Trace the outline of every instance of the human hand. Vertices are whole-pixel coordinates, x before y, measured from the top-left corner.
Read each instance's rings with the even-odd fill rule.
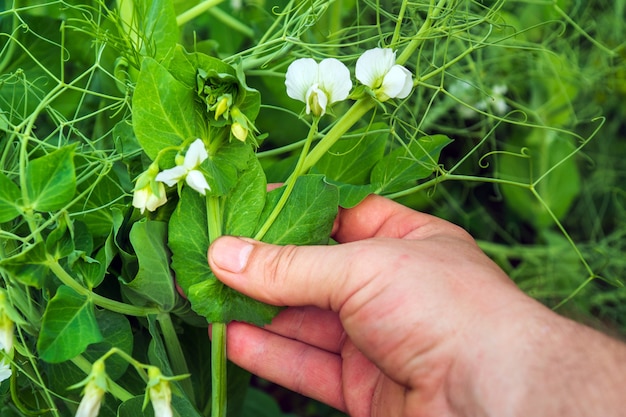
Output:
[[[243,323],[230,323],[228,330],[227,352],[231,360],[258,375],[356,416],[434,415],[471,415],[493,405],[511,412],[510,404],[522,401],[519,386],[527,375],[524,367],[535,352],[524,344],[541,345],[536,329],[540,326],[567,328],[559,317],[522,293],[480,249],[465,231],[443,220],[411,210],[381,197],[371,196],[355,208],[340,211],[332,236],[341,244],[332,246],[284,247],[231,237],[221,237],[209,249],[210,266],[218,278],[235,289],[267,303],[291,307],[283,311],[271,324],[262,329]]]

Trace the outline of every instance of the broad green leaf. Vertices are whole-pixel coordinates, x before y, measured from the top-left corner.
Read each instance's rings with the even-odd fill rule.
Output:
[[[135,417],[139,416],[146,417],[154,417],[153,407],[149,404],[144,410],[143,406],[145,398],[145,395],[138,395],[127,400],[122,403],[118,408],[117,413],[117,417]]]
[[[193,254],[189,252],[179,254],[174,248],[171,230],[170,235],[170,245],[174,253],[177,276],[183,274],[202,266],[198,274],[185,280],[188,287],[187,294],[193,308],[197,313],[206,317],[209,322],[245,321],[258,325],[268,324],[278,312],[280,308],[261,303],[235,291],[218,281],[207,267],[206,250],[208,246],[208,236],[198,240],[200,252]],[[326,183],[322,175],[308,175],[299,178],[286,204],[263,238],[264,241],[279,244],[320,244],[327,243],[337,211],[339,197],[337,188]],[[284,191],[284,186],[269,193],[259,224],[263,224],[263,219],[267,219],[270,213]],[[200,210],[198,206],[194,208],[189,205],[185,210]],[[183,247],[183,240],[175,245]],[[181,210],[180,219],[184,218]],[[187,235],[193,232],[189,229]],[[192,255],[196,260],[191,261]]]
[[[378,190],[378,186],[376,184],[354,185],[342,183],[338,183],[330,180],[328,182],[336,186],[339,192],[339,206],[345,208],[351,208],[357,205],[369,195],[374,193]]]
[[[262,239],[267,242],[277,244],[293,244],[300,245],[323,244],[328,242],[333,223],[337,214],[339,197],[337,188],[327,183],[322,175],[305,175],[297,179],[296,184],[285,206]],[[281,187],[268,193],[267,203],[262,214],[260,225],[267,218],[279,199],[285,187]]]
[[[268,306],[241,294],[225,286],[216,280],[208,266],[207,255],[209,244],[207,225],[205,199],[196,192],[186,187],[183,191],[177,208],[172,215],[169,225],[169,245],[172,252],[172,267],[175,272],[178,283],[188,297],[194,311],[203,316],[210,322],[246,321],[258,324],[268,323],[278,310],[276,307]]]
[[[444,135],[434,135],[432,136],[426,136],[413,141],[407,145],[396,149],[389,153],[374,166],[371,177],[371,183],[379,185],[379,192],[393,192],[411,185],[416,185],[419,180],[426,178],[432,174],[436,168],[441,150],[453,141]]]
[[[88,346],[83,355],[89,362],[93,362],[114,347],[132,355],[134,340],[130,324],[127,318],[123,315],[104,309],[99,309],[94,313],[102,335],[102,341]],[[85,373],[74,364],[70,362],[65,362],[56,364],[50,364],[48,368],[49,388],[56,389],[61,393],[68,387],[85,378]],[[129,366],[128,362],[123,358],[118,355],[112,355],[106,361],[106,370],[107,374],[112,380],[116,380],[121,377]],[[77,395],[81,392],[78,390]]]
[[[56,295],[50,301],[43,316],[42,327],[37,342],[37,349],[42,359],[47,362],[56,363],[68,360],[84,352],[88,345],[99,342],[103,339],[97,323],[92,302],[77,293],[69,287],[63,285],[58,288]]]
[[[20,214],[21,209],[18,203],[21,197],[21,192],[17,185],[4,174],[0,172],[0,224],[12,220]]]
[[[114,347],[132,355],[134,343],[133,331],[127,316],[104,309],[97,309],[95,315],[102,337],[102,341],[89,345],[85,352],[85,356],[92,362],[96,360]],[[127,361],[116,355],[114,355],[107,360],[106,367],[108,376],[115,380],[123,375],[129,365]]]
[[[45,245],[43,242],[39,242],[28,249],[17,255],[12,257],[0,259],[0,268],[5,270],[11,280],[29,286],[40,289],[49,275],[49,269],[47,265],[47,259]]]
[[[77,189],[78,193],[82,193],[86,196],[78,200],[69,210],[76,218],[86,225],[89,232],[94,238],[105,238],[110,234],[113,227],[113,221],[112,210],[108,208],[115,202],[122,204],[128,201],[127,197],[133,186],[127,172],[121,164],[116,164],[110,172],[105,175],[98,177],[98,181],[85,181],[78,185]]]
[[[362,136],[344,140],[337,142],[320,160],[314,167],[314,172],[325,174],[328,182],[337,186],[339,190],[339,205],[347,209],[355,206],[371,193],[375,192],[378,188],[376,184],[369,184],[372,168],[383,158],[386,147],[389,127],[383,123],[373,125],[369,128],[375,132],[371,134],[362,134]],[[355,135],[363,132],[358,130]]]
[[[188,298],[191,303],[194,310],[199,314],[207,318],[208,323],[227,323],[233,321],[244,321],[260,326],[269,323],[280,310],[280,308],[275,306],[262,303],[238,292],[223,284],[212,274],[209,279],[193,285],[189,289]]]
[[[234,68],[217,58],[198,52],[188,53],[181,45],[177,45],[170,55],[165,59],[164,64],[172,75],[179,81],[195,91],[196,87],[196,76],[198,67],[208,72],[212,70],[216,72],[235,76],[236,72]]]
[[[224,234],[239,236],[252,236],[256,228],[261,213],[265,204],[265,199],[267,192],[267,186],[265,176],[257,158],[252,158],[250,162],[250,167],[239,176],[239,181],[227,197],[224,208]]]
[[[166,245],[167,223],[163,222],[145,220],[134,223],[130,232],[130,240],[136,254],[139,265],[138,274],[129,282],[123,282],[124,292],[135,305],[155,305],[166,311],[170,310],[174,305],[176,298],[174,284],[169,264],[169,255]]]
[[[150,158],[154,159],[160,150],[169,146],[178,146],[185,140],[204,136],[202,129],[202,116],[197,110],[199,105],[195,101],[195,90],[183,84],[171,75],[167,69],[151,58],[144,58],[135,90],[132,107],[133,115],[133,128],[136,136],[143,149]]]
[[[338,182],[355,185],[364,185],[369,183],[371,170],[378,161],[383,158],[386,145],[389,134],[389,127],[384,124],[374,124],[369,128],[374,131],[381,130],[372,134],[366,134],[361,131],[354,132],[354,135],[362,134],[363,135],[347,139],[341,140],[334,144],[315,166],[316,170],[321,173],[334,182]]]
[[[207,259],[207,252],[209,245],[205,199],[198,193],[188,187],[184,187],[177,207],[170,219],[168,233],[168,244],[172,253],[172,268],[175,272],[176,280],[186,294],[191,285],[208,279],[210,275],[210,270]]]
[[[176,22],[176,12],[174,8],[174,2],[170,0],[134,0],[133,3],[135,14],[135,21],[138,21],[141,26],[140,31],[146,38],[142,45],[144,50],[141,52],[158,60],[166,56],[178,41],[179,35],[178,26]]]
[[[532,195],[528,188],[502,184],[501,188],[505,202],[509,208],[523,219],[540,229],[550,226],[554,222],[549,210],[560,220],[567,212],[580,190],[580,175],[574,158],[563,159],[568,157],[574,149],[574,144],[552,132],[539,131],[521,139],[513,138],[510,144],[512,148],[516,146],[525,148],[527,157],[520,157],[513,154],[501,154],[498,172],[499,177],[506,180],[527,184],[543,175],[549,168],[551,172],[535,185],[536,190],[543,200],[545,205]]]
[[[73,226],[67,216],[60,216],[59,220],[55,229],[50,232],[46,239],[46,250],[54,259],[59,260],[71,254],[74,250],[74,245],[73,234],[71,230]]]
[[[249,160],[253,157],[252,148],[250,144],[246,144],[236,140],[234,141],[225,143],[200,166],[207,175],[207,181],[211,188],[210,194],[213,196],[223,196],[229,193],[238,181],[238,176],[239,172],[247,168]]]
[[[26,172],[26,183],[28,195],[32,206],[35,210],[42,211],[53,211],[63,208],[71,199],[74,196],[76,188],[76,179],[73,159],[74,155],[74,146],[66,146],[55,151],[49,154],[31,161],[28,165]]]

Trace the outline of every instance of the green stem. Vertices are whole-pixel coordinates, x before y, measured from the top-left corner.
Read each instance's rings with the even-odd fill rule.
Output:
[[[226,12],[219,8],[211,8],[208,12],[215,18],[223,23],[227,26],[234,30],[239,32],[245,36],[251,38],[255,35],[254,30],[240,21],[236,19]]]
[[[225,0],[207,0],[189,9],[177,16],[176,21],[177,25],[181,26],[185,24],[199,16],[205,12],[218,5]]]
[[[184,353],[181,346],[175,329],[171,317],[169,313],[160,313],[157,317],[164,339],[165,344],[172,366],[172,371],[174,375],[180,375],[189,374],[189,369],[186,362]],[[194,404],[195,398],[192,382],[188,377],[179,381],[179,383],[187,395],[187,396]]]
[[[226,350],[226,323],[212,323],[211,330],[211,411],[211,417],[225,417],[227,409],[227,375],[226,371],[227,367]],[[209,238],[209,244],[222,235],[222,219],[221,206],[219,197],[209,196],[206,200],[208,234]]]
[[[412,38],[412,39],[397,58],[396,63],[400,65],[403,65],[426,38],[424,35],[432,26],[434,21],[440,16],[445,4],[449,0],[441,0],[435,5],[435,1],[431,0],[431,5],[426,19],[416,34]]]
[[[108,384],[108,392],[122,402],[129,400],[135,396],[113,381],[114,380],[109,379]],[[71,362],[87,375],[90,375],[92,365],[84,356],[80,355],[71,359]]]
[[[370,96],[357,100],[342,117],[329,131],[324,137],[313,149],[306,157],[303,163],[302,170],[305,172],[315,165],[318,161],[330,148],[336,142],[375,105],[375,101]]]
[[[211,345],[212,397],[211,406],[211,417],[225,417],[227,410],[227,385],[226,332],[226,323],[213,323],[211,329],[212,338]]]
[[[108,310],[122,314],[140,317],[144,317],[153,314],[160,314],[159,310],[155,308],[141,307],[123,303],[102,296],[93,292],[79,284],[56,260],[49,256],[48,262],[46,264],[58,279],[65,285],[71,288],[78,293],[89,298],[97,305]]]
[[[305,159],[308,153],[313,139],[316,135],[318,130],[319,117],[314,117],[313,121],[310,128],[309,133],[301,151],[299,158],[293,171],[285,183],[285,189],[281,195],[276,205],[264,223],[254,237],[255,240],[261,240],[272,225],[282,210],[286,203],[295,186],[295,184],[299,176],[306,172],[304,168]]]

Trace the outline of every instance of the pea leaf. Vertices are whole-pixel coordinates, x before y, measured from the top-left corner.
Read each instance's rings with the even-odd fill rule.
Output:
[[[257,226],[258,220],[265,204],[266,190],[267,185],[265,176],[261,166],[257,158],[252,158],[250,162],[250,167],[240,175],[237,184],[231,192],[226,200],[224,208],[224,234],[239,236],[252,236]]]
[[[432,174],[436,168],[441,150],[453,141],[444,135],[432,135],[423,137],[411,142],[405,147],[398,148],[389,153],[374,166],[371,176],[371,182],[379,186],[379,192],[393,192],[415,183],[419,180],[426,178]]]
[[[314,172],[325,174],[328,182],[337,186],[339,190],[339,206],[346,208],[354,207],[368,195],[376,191],[379,186],[370,183],[371,172],[376,163],[383,158],[387,140],[389,128],[386,124],[379,123],[372,125],[369,129],[375,133],[365,135],[363,130],[357,131],[355,135],[363,132],[362,136],[336,142],[314,167]]]
[[[76,182],[75,169],[73,160],[74,152],[74,146],[66,146],[42,157],[32,160],[29,164],[26,171],[26,185],[29,198],[34,209],[40,211],[52,211],[60,209],[71,200],[75,193],[76,187]]]
[[[241,294],[219,282],[212,273],[208,265],[207,256],[209,241],[207,229],[206,210],[204,198],[194,191],[184,188],[177,208],[172,215],[169,225],[169,245],[172,251],[172,267],[176,274],[177,282],[186,294],[195,312],[206,318],[210,322],[227,322],[235,320],[261,324],[269,322],[279,310],[277,307],[267,305]]]
[[[160,150],[167,147],[180,145],[184,140],[202,136],[203,127],[201,114],[195,110],[198,105],[195,101],[195,90],[183,84],[170,74],[167,69],[153,59],[147,57],[143,59],[134,95],[132,108],[133,116],[133,129],[138,140],[143,149],[150,158],[154,159]]]
[[[176,297],[174,285],[169,263],[169,253],[166,246],[167,223],[156,221],[140,221],[134,223],[129,236],[137,257],[139,268],[137,275],[129,282],[123,282],[124,292],[135,305],[155,305],[168,312],[175,304]]]
[[[9,275],[10,279],[35,288],[40,289],[43,285],[50,272],[47,263],[46,251],[44,242],[39,242],[28,249],[17,255],[7,258],[0,259],[0,268],[4,270]]]
[[[211,323],[226,323],[232,321],[243,321],[255,324],[260,326],[269,323],[276,314],[280,311],[280,307],[265,304],[250,298],[228,287],[215,278],[212,273],[210,278],[202,282],[192,285],[189,290],[188,296],[194,310],[199,314],[207,318],[207,321]]]
[[[143,52],[157,59],[161,59],[176,45],[179,35],[178,26],[176,22],[176,15],[174,4],[171,0],[136,0],[132,3],[136,17],[134,19],[141,27],[141,31],[148,41],[141,44],[145,50]]]
[[[183,187],[178,204],[169,221],[168,238],[168,244],[172,253],[171,267],[175,272],[177,282],[186,294],[191,285],[210,278],[210,270],[207,260],[207,252],[209,245],[205,200],[201,195],[188,187]]]
[[[208,71],[212,70],[218,73],[236,75],[235,69],[221,60],[217,58],[198,52],[188,53],[181,45],[177,45],[168,56],[165,60],[164,64],[173,76],[178,80],[195,91],[196,85],[196,77],[198,68]]]
[[[327,243],[337,211],[339,199],[338,188],[324,181],[324,176],[311,174],[299,177],[287,203],[265,235],[261,240],[276,244],[291,244],[302,245],[323,244]],[[284,186],[268,193],[267,203],[261,216],[261,225],[269,216],[284,190]]]
[[[379,160],[383,158],[386,145],[389,134],[389,128],[386,124],[378,123],[371,126],[369,129],[375,133],[371,134],[366,134],[362,130],[354,132],[355,135],[362,134],[362,136],[338,141],[329,150],[318,162],[315,166],[316,170],[325,175],[329,180],[355,185],[364,185],[369,183],[371,171],[374,166]]]
[[[201,166],[202,170],[207,174],[207,180],[211,188],[210,194],[214,196],[223,196],[229,193],[238,181],[238,174],[247,167],[249,161],[253,155],[251,145],[236,140],[231,142],[226,142],[213,154],[209,155],[209,157]]]
[[[133,335],[130,324],[126,316],[104,309],[96,310],[95,315],[103,338],[101,342],[96,343],[89,345],[83,354],[88,361],[93,362],[110,350],[113,346],[129,354],[132,354],[134,342]],[[58,392],[63,392],[68,387],[85,378],[85,374],[77,366],[70,362],[64,362],[51,365],[47,367],[49,382],[49,388],[58,390]],[[117,355],[111,355],[106,362],[106,370],[107,374],[112,380],[116,380],[121,377],[129,366],[128,362],[123,358]]]
[[[50,301],[44,314],[40,333],[37,342],[37,346],[41,359],[48,362],[57,363],[68,360],[84,352],[87,346],[101,341],[102,337],[95,317],[93,304],[87,298],[80,295],[69,287],[62,285],[58,289],[56,294]]]
[[[21,196],[20,190],[16,184],[8,178],[5,174],[0,172],[0,223],[8,222],[18,216],[21,212],[20,207],[17,203]]]

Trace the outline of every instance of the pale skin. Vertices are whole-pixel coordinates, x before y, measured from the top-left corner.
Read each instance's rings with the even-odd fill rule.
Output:
[[[332,246],[276,246],[230,236],[217,239],[209,250],[209,263],[216,276],[228,285],[259,300],[286,307],[268,327],[260,328],[241,322],[228,325],[227,354],[232,361],[262,377],[355,416],[623,416],[626,393],[626,347],[621,342],[552,312],[520,291],[504,272],[481,251],[470,235],[457,226],[427,214],[417,212],[381,197],[371,196],[355,208],[339,211],[332,237],[341,244]]]

